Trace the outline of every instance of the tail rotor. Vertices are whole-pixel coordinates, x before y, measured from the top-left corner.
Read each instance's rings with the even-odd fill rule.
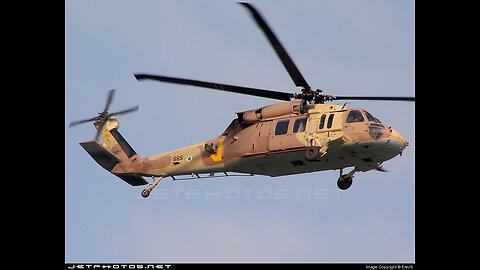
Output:
[[[138,105],[127,109],[116,112],[110,113],[109,114],[108,110],[113,100],[114,95],[116,90],[112,89],[108,92],[106,104],[104,109],[103,112],[98,113],[98,116],[82,120],[74,121],[70,122],[69,127],[70,128],[77,125],[89,122],[94,121],[94,124],[97,129],[97,132],[95,136],[95,140],[98,140],[101,131],[106,123],[112,116],[126,114],[132,112],[137,111],[139,107]]]

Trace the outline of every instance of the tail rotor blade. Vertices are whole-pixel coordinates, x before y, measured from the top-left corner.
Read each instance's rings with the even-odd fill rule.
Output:
[[[112,116],[124,114],[132,112],[137,111],[139,107],[139,105],[132,107],[128,109],[127,109],[117,112],[109,114],[109,117]]]
[[[87,119],[83,120],[75,121],[70,122],[69,127],[69,128],[80,124],[96,120],[97,118],[98,117],[94,117],[92,118]]]
[[[106,103],[105,107],[103,111],[104,112],[108,112],[108,110],[113,100],[114,94],[116,90],[114,89],[110,89],[112,90],[109,90]]]
[[[106,121],[103,121],[99,123],[99,128],[98,126],[97,131],[95,136],[95,140],[97,140],[97,142],[100,135],[101,129],[102,131],[104,124],[105,126]]]
[[[94,124],[97,129],[96,135],[95,136],[95,140],[99,140],[98,139],[102,130],[106,123],[111,117],[116,115],[120,115],[132,112],[137,111],[139,107],[138,105],[127,109],[112,113],[108,113],[108,109],[109,109],[112,102],[116,89],[112,89],[108,91],[106,103],[104,108],[104,112],[98,113],[98,116],[87,119],[75,121],[73,121],[69,123],[69,127],[75,126],[84,123],[88,122],[95,121]]]

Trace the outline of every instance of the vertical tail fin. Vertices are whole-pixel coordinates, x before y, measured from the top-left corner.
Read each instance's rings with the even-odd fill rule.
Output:
[[[137,153],[135,151],[128,143],[124,138],[118,131],[117,128],[114,128],[110,130],[110,134],[113,136],[116,141],[128,158],[130,158],[135,155],[137,155]]]

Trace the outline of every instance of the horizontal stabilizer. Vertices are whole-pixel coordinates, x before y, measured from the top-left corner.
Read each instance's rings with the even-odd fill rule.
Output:
[[[92,140],[80,143],[80,144],[97,163],[105,169],[110,172],[121,160],[116,156],[112,153],[99,144],[96,140]],[[114,175],[118,177],[132,186],[136,186],[148,184],[148,182],[143,177],[134,174],[114,173]]]
[[[137,175],[129,174],[113,174],[120,178],[124,181],[133,186],[137,186],[144,185],[148,184],[148,180],[147,182],[143,177]]]
[[[111,171],[120,160],[120,159],[100,145],[96,140],[90,140],[85,142],[81,142],[80,144],[97,163],[101,166],[108,171]]]

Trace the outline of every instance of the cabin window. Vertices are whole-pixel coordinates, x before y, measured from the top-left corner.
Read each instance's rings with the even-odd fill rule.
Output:
[[[365,114],[368,120],[371,122],[381,123],[380,120],[379,120],[366,111],[364,111]]]
[[[286,134],[288,129],[289,121],[290,120],[284,120],[282,121],[278,121],[275,130],[275,135],[279,135]]]
[[[364,120],[364,118],[362,114],[359,110],[353,110],[349,112],[346,119],[346,123],[363,122]]]
[[[293,129],[293,133],[304,132],[305,130],[307,119],[305,116],[304,118],[300,118],[296,119],[294,125]]]
[[[325,114],[321,116],[319,125],[319,129],[323,129],[325,121],[326,116]]]
[[[327,128],[331,128],[332,127],[334,114],[330,114],[327,122]]]

